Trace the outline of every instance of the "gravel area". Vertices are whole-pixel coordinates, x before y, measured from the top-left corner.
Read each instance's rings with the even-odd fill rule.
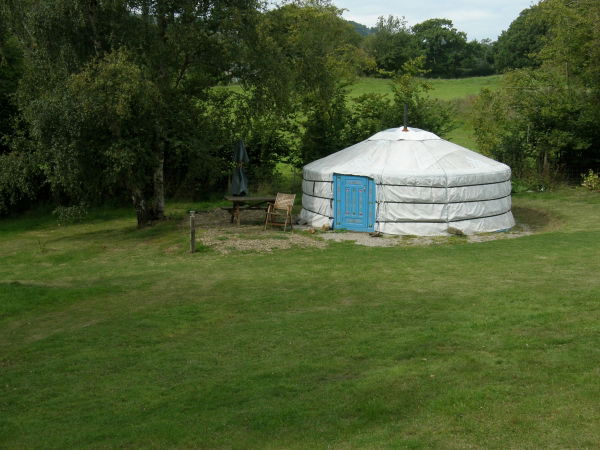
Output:
[[[353,241],[359,245],[374,247],[415,246],[424,246],[436,244],[441,244],[463,240],[469,243],[485,242],[495,240],[516,238],[532,234],[534,233],[530,228],[525,225],[521,225],[510,231],[462,236],[397,236],[387,235],[373,236],[368,233],[340,231],[318,232],[318,236],[325,240],[338,242],[347,241]]]
[[[284,232],[279,228],[263,230],[264,211],[243,211],[240,226],[231,223],[229,213],[219,208],[204,212],[199,212],[196,216],[197,238],[202,244],[213,249],[222,254],[239,251],[268,252],[279,249],[288,249],[294,247],[305,247],[323,248],[327,247],[329,241],[338,242],[351,241],[358,245],[373,247],[418,246],[438,245],[453,242],[477,243],[495,240],[516,238],[533,234],[533,229],[525,224],[518,224],[512,231],[463,236],[437,236],[433,237],[419,236],[409,236],[373,235],[366,233],[343,231],[333,231],[314,229],[306,226],[294,225],[294,232]],[[186,218],[183,226],[187,226],[190,220]]]
[[[443,244],[460,240],[470,243],[493,241],[503,239],[512,239],[533,234],[533,230],[525,224],[518,224],[512,230],[504,232],[475,234],[466,236],[397,236],[378,233],[361,233],[350,231],[331,231],[313,230],[309,227],[303,226],[297,226],[296,229],[310,231],[311,230],[324,240],[337,242],[352,241],[358,245],[363,245],[369,247],[421,246],[439,244]]]
[[[385,235],[377,237],[370,236],[368,233],[350,232],[328,232],[321,235],[322,239],[338,242],[349,241],[353,241],[358,245],[373,247],[390,247],[402,245],[409,245],[409,241],[411,242],[416,239],[420,239],[418,245],[428,245],[432,243],[430,238],[426,237],[416,237],[412,240],[404,236],[391,236]]]

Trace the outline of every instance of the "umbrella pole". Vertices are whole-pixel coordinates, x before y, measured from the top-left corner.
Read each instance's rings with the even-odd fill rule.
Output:
[[[195,253],[196,249],[195,227],[195,211],[190,211],[190,253]]]

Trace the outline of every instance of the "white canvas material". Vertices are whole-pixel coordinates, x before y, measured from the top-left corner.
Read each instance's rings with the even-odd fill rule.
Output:
[[[411,127],[407,133],[398,127],[380,132],[364,141],[306,165],[303,170],[303,190],[301,220],[314,227],[333,226],[333,174],[361,176],[373,179],[376,186],[376,215],[375,230],[389,234],[434,235],[446,235],[449,226],[466,234],[507,230],[515,225],[511,210],[511,171],[508,166],[460,146],[440,138],[432,133]]]

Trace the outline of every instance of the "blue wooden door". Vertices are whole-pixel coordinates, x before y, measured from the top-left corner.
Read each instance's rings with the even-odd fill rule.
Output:
[[[356,231],[373,231],[375,220],[375,185],[372,179],[366,177],[346,175],[334,174],[334,228]]]

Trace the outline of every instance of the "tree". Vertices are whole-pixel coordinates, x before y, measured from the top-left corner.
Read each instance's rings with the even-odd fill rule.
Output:
[[[23,145],[24,130],[22,129],[15,97],[19,82],[23,74],[23,53],[16,38],[11,35],[7,27],[6,11],[0,8],[0,215],[4,215],[13,209],[27,206],[27,201],[34,196],[41,190],[43,183],[40,179],[40,172],[36,158]]]
[[[148,80],[143,71],[124,50],[117,50],[89,63],[79,72],[68,77],[65,84],[60,84],[46,101],[34,110],[37,115],[34,129],[39,135],[35,141],[44,149],[46,176],[52,186],[60,186],[71,198],[96,202],[102,201],[102,195],[117,195],[124,188],[133,196],[140,226],[158,218],[144,216],[151,207],[142,203],[154,193],[143,190],[155,189],[157,160],[161,157],[148,142],[160,121],[163,108],[160,94],[155,84]]]
[[[14,31],[23,45],[28,68],[19,96],[21,110],[31,132],[32,143],[42,157],[47,176],[56,195],[74,201],[103,198],[126,186],[135,206],[139,227],[164,217],[164,177],[171,159],[180,149],[193,146],[198,137],[193,126],[198,101],[205,97],[210,87],[237,74],[242,68],[234,64],[246,34],[250,32],[257,12],[254,0],[104,0],[7,0]],[[90,126],[101,111],[115,114],[114,105],[121,105],[122,111],[115,115],[113,123],[99,122],[96,128]],[[99,175],[111,172],[114,176],[91,176],[95,166]],[[68,129],[66,118],[72,118],[72,129]],[[136,133],[134,137],[126,130],[130,125]],[[94,144],[86,147],[83,135]],[[54,152],[59,142],[64,151]],[[102,81],[89,75],[102,75]],[[82,104],[89,108],[81,113]],[[120,98],[120,89],[127,94]]]
[[[252,61],[253,73],[245,82],[252,96],[256,111],[277,111],[282,120],[291,115],[300,115],[303,131],[298,143],[298,154],[291,156],[291,160],[298,165],[319,158],[344,146],[343,131],[347,123],[346,108],[346,92],[347,88],[361,68],[371,62],[359,46],[360,38],[349,24],[340,17],[342,11],[326,2],[305,2],[288,4],[267,12],[258,30],[258,39],[253,54],[262,56]]]
[[[380,16],[374,29],[374,33],[366,37],[364,43],[364,48],[375,60],[380,73],[386,74],[390,76],[399,71],[404,63],[413,58],[418,57],[421,53],[418,47],[418,43],[408,27],[405,19],[392,16],[385,18]]]
[[[413,26],[412,30],[426,58],[425,67],[429,72],[431,76],[456,77],[460,72],[460,68],[465,58],[465,54],[467,46],[466,34],[455,29],[451,20],[435,18],[427,20],[419,24]]]
[[[539,67],[540,61],[535,57],[544,45],[544,38],[548,32],[549,24],[547,20],[548,16],[541,11],[541,7],[539,4],[523,10],[516,19],[512,22],[507,30],[502,32],[495,44],[495,63],[497,71],[503,71],[514,69],[532,67]]]
[[[430,83],[422,77],[428,72],[424,67],[426,58],[422,56],[406,62],[402,68],[402,73],[395,78],[393,86],[394,102],[391,112],[395,127],[402,123],[404,104],[409,108],[409,122],[411,126],[420,128],[430,131],[443,137],[457,126],[452,118],[452,109],[450,105],[439,100],[430,98],[427,93],[431,88]]]
[[[23,72],[23,56],[16,39],[5,30],[0,29],[0,154],[7,153],[9,149],[6,144],[5,137],[12,133],[13,124],[17,111],[14,96],[17,90],[18,84]]]
[[[358,34],[362,36],[367,36],[374,33],[374,32],[373,28],[368,27],[362,24],[350,20],[346,21],[351,25]]]
[[[579,112],[575,118],[577,122],[574,131],[580,140],[584,140],[588,144],[572,146],[564,155],[563,162],[568,171],[568,175],[573,179],[589,169],[600,170],[600,130],[597,125],[600,121],[600,68],[597,62],[600,58],[600,4],[593,0],[568,1],[564,0],[546,0],[540,4],[549,29],[545,43],[539,53],[542,63],[541,70],[554,70],[561,74],[566,91],[565,95],[572,98]]]
[[[466,76],[484,76],[493,74],[495,72],[494,63],[494,46],[491,40],[485,39],[481,41],[472,40],[468,42],[465,53],[465,57],[463,61],[463,66],[461,69],[461,75]]]
[[[600,35],[597,24],[600,19],[600,4],[590,0],[571,1],[557,0],[547,0],[539,4],[538,12],[548,27],[544,43],[538,53],[540,67],[515,70],[505,76],[501,88],[493,93],[485,91],[477,102],[475,116],[475,131],[480,148],[512,166],[517,176],[535,177],[535,184],[545,185],[559,174],[574,179],[589,169],[597,170],[600,165],[600,135],[597,124],[600,119],[600,71],[596,62],[600,54]]]
[[[550,68],[546,70],[519,69],[506,75],[499,92],[483,91],[475,106],[475,131],[479,147],[482,151],[510,165],[517,177],[528,177],[537,176],[541,185],[548,184],[553,180],[558,169],[563,168],[568,159],[568,154],[576,149],[582,150],[589,147],[589,141],[579,133],[582,108],[581,104],[583,92],[579,91],[569,92],[563,74]]]
[[[360,142],[380,131],[387,128],[398,125],[398,121],[390,115],[393,103],[387,94],[367,93],[353,99],[349,108],[350,112],[350,120],[351,126],[347,127],[346,132],[346,139],[349,144]]]

